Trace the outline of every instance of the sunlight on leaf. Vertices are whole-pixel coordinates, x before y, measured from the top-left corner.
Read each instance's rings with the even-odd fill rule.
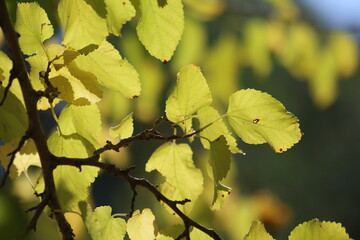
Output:
[[[58,166],[54,171],[54,178],[60,203],[64,211],[71,210],[79,202],[87,199],[88,197],[90,184],[94,181],[98,174],[99,170],[97,167],[83,166],[82,167],[80,172],[78,168],[71,166]],[[92,155],[95,150],[95,147],[80,136],[74,134],[68,137],[62,136],[58,132],[54,132],[48,140],[48,145],[50,150],[54,155],[59,157],[86,158]]]
[[[120,218],[115,218],[110,215],[112,210],[110,206],[102,206],[96,208],[93,212],[87,213],[85,221],[86,226],[93,240],[102,240],[106,239],[117,240],[122,240],[126,233],[126,223],[124,219]]]
[[[318,219],[314,219],[303,223],[297,226],[291,233],[288,240],[305,240],[303,239],[310,240],[351,240],[349,236],[346,232],[345,228],[342,227],[341,224],[333,222],[319,221]]]
[[[299,127],[298,119],[292,114],[286,110],[282,103],[272,97],[268,94],[252,89],[248,89],[244,90],[240,90],[229,97],[229,105],[227,114],[230,125],[239,137],[245,142],[251,144],[257,144],[268,143],[273,148],[275,152],[281,153],[292,147],[296,143],[300,140],[302,134]]]
[[[15,27],[16,31],[20,34],[19,42],[22,51],[26,54],[30,55],[36,53],[36,54],[44,52],[43,42],[48,39],[53,35],[54,31],[45,11],[40,7],[38,3],[32,2],[34,3],[18,3],[16,15],[16,22]]]
[[[211,93],[204,77],[199,67],[191,64],[181,69],[177,76],[177,83],[175,88],[171,95],[168,98],[166,102],[166,115],[169,120],[176,123],[183,121],[183,128],[187,133],[191,128],[191,115],[195,113],[199,108],[209,105],[212,101]]]
[[[167,1],[167,4],[163,7],[159,7],[157,0],[140,0],[141,19],[137,27],[137,33],[140,40],[151,55],[164,62],[168,62],[172,56],[178,44],[182,34],[184,26],[184,15],[181,0],[175,0]]]
[[[158,148],[151,156],[146,165],[146,171],[158,170],[166,179],[166,181],[163,185],[163,194],[173,200],[183,200],[188,197],[192,202],[178,207],[183,210],[184,208],[185,212],[189,212],[193,206],[194,202],[201,193],[203,189],[203,178],[200,170],[195,167],[192,158],[192,151],[189,145],[187,144],[165,143]]]
[[[274,240],[272,236],[267,232],[263,224],[259,221],[253,221],[253,222],[250,229],[248,234],[245,236],[244,240]],[[304,238],[303,240],[307,240],[309,239]]]
[[[83,0],[61,0],[58,6],[58,10],[60,21],[65,30],[63,39],[62,43],[66,45],[75,49],[81,49],[91,44],[100,44],[105,38],[108,34],[107,30],[106,21],[97,14],[94,9]]]
[[[226,140],[224,136],[220,136],[219,138],[211,142],[210,143],[210,157],[208,162],[211,172],[209,172],[209,176],[214,180],[214,193],[213,202],[211,208],[213,210],[218,210],[221,206],[225,198],[230,194],[231,190],[232,189],[220,183],[226,176],[230,169],[230,163],[231,163],[229,147],[227,145]]]
[[[114,127],[111,127],[109,130],[109,135],[114,138],[117,137],[118,137],[121,139],[123,139],[131,137],[133,133],[133,113],[131,113],[125,117],[121,122],[121,123]]]
[[[245,154],[239,148],[238,150],[236,139],[234,138],[222,119],[219,119],[220,117],[219,113],[211,106],[207,106],[198,110],[198,117],[200,124],[200,128],[202,128],[213,122],[214,123],[200,132],[200,136],[204,138],[200,138],[202,144],[204,148],[209,149],[210,145],[209,141],[214,141],[222,135],[226,137],[225,138],[231,152],[235,154],[238,153]]]
[[[100,84],[110,89],[114,90],[119,91],[125,96],[129,98],[134,98],[139,96],[141,88],[138,74],[131,64],[126,60],[122,59],[119,53],[111,44],[106,41],[103,41],[98,48],[93,51],[87,55],[80,55],[74,60],[79,68],[90,72],[96,76]]]
[[[130,0],[122,0],[121,2],[117,0],[105,0],[106,8],[107,12],[106,21],[108,29],[109,32],[119,37],[122,26],[128,21],[135,16],[135,9],[132,4]]]
[[[145,208],[140,214],[140,210],[136,210],[133,214],[133,216],[128,220],[127,225],[127,231],[129,236],[131,240],[151,240],[155,239],[154,229],[154,225],[155,217],[152,212],[149,208]]]
[[[190,239],[203,240],[210,240],[214,239],[202,231],[194,227],[194,229],[193,227],[190,233]]]

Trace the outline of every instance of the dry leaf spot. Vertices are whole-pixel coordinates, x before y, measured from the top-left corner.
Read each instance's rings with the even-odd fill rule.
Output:
[[[257,118],[253,120],[253,123],[256,124],[261,120]]]
[[[140,97],[137,95],[135,95],[130,98],[134,98],[133,99]]]
[[[304,132],[300,132],[301,135],[304,135]]]
[[[169,61],[165,59],[161,62],[163,62],[163,64],[167,64],[168,62]]]
[[[279,152],[283,152],[283,149],[281,148],[280,147]]]

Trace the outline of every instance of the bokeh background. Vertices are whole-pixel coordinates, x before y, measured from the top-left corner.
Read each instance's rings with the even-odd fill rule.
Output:
[[[135,133],[150,127],[155,119],[163,114],[165,101],[176,81],[176,74],[182,66],[192,63],[200,66],[213,93],[214,103],[222,112],[226,112],[228,97],[239,88],[254,88],[268,93],[279,100],[300,119],[301,129],[305,134],[300,142],[285,153],[276,154],[266,145],[246,145],[239,140],[239,147],[247,154],[233,156],[231,173],[226,182],[234,190],[220,211],[211,212],[207,208],[211,202],[212,188],[209,178],[205,185],[205,192],[197,202],[196,210],[190,215],[200,222],[213,227],[227,239],[242,239],[247,232],[253,219],[261,219],[275,239],[286,239],[292,229],[300,223],[315,218],[322,220],[341,222],[352,239],[360,239],[360,87],[358,55],[360,23],[360,2],[355,0],[314,0],[183,0],[186,15],[185,31],[173,58],[169,63],[163,64],[149,55],[137,40],[135,29],[139,15],[122,29],[122,38],[118,39],[110,36],[110,40],[139,72],[143,88],[142,95],[137,101],[125,99],[117,93],[109,92],[100,104],[108,126],[113,126],[129,113],[134,111]],[[0,239],[14,239],[25,227],[29,217],[23,212],[37,203],[26,177],[22,176],[7,183],[5,188],[0,190]],[[131,192],[127,183],[110,175],[102,173],[93,185],[91,198],[94,206],[111,205],[114,213],[127,212],[130,206]],[[143,170],[147,160],[160,142],[140,142],[117,154],[109,153],[105,159],[120,166],[137,165],[134,175],[148,177],[154,182],[160,182],[156,176]],[[138,208],[153,207],[160,229],[175,220],[172,215],[161,209],[158,203],[144,191],[139,190],[140,197],[136,203]],[[40,239],[59,238],[53,222],[42,216],[36,233],[32,234],[28,239]],[[59,42],[62,36],[56,14],[56,1],[40,0],[40,5],[45,8],[52,23],[58,31],[57,37],[50,41]],[[197,167],[205,166],[207,152],[202,150],[199,141],[192,143]],[[80,217],[75,213],[67,213],[80,239],[87,239]],[[45,132],[50,133],[54,126],[50,112],[41,111]],[[31,181],[35,182],[40,170],[33,167],[30,172]],[[8,0],[8,5],[15,13],[15,1]],[[59,112],[63,104],[56,107]]]

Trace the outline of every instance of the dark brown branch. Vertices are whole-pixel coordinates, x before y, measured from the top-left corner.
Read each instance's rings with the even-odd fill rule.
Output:
[[[17,147],[11,152],[6,155],[11,157],[7,167],[6,172],[2,181],[0,187],[1,188],[5,185],[7,177],[9,176],[11,167],[12,166],[15,159],[16,154],[19,152],[24,145],[26,140],[30,138],[30,133],[28,130],[23,137],[20,140]]]
[[[37,110],[38,93],[33,88],[30,82],[23,57],[18,40],[19,34],[15,32],[14,27],[10,18],[5,1],[6,0],[0,0],[0,24],[10,52],[10,57],[13,63],[12,73],[18,78],[23,96],[28,117],[29,124],[28,129],[32,133],[31,137],[34,141],[39,155],[42,168],[45,186],[45,191],[49,198],[48,205],[54,214],[56,220],[60,229],[63,239],[70,240],[74,239],[72,229],[70,225],[67,221],[61,209],[56,193],[56,189],[54,180],[52,163],[53,159],[53,156],[48,149],[46,139],[41,126]]]
[[[80,166],[92,166],[97,167],[110,173],[116,176],[118,176],[124,179],[131,185],[144,187],[154,195],[158,201],[161,201],[173,210],[183,221],[188,232],[190,227],[194,227],[197,228],[211,237],[216,240],[220,240],[222,239],[213,229],[209,229],[203,226],[191,219],[180,210],[176,205],[188,202],[186,199],[180,202],[171,200],[165,196],[152,184],[147,180],[142,178],[138,178],[134,177],[129,174],[129,169],[118,169],[113,165],[89,159],[78,159],[62,157],[56,157],[56,165],[65,165],[77,167]]]

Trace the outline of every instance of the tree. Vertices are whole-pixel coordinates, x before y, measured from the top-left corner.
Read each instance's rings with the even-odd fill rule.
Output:
[[[221,239],[219,234],[189,217],[196,200],[203,190],[203,173],[194,164],[190,143],[199,138],[204,149],[209,149],[208,173],[213,181],[213,198],[210,210],[219,209],[232,189],[222,183],[230,169],[230,155],[242,153],[228,127],[245,142],[251,144],[268,143],[278,154],[286,151],[299,141],[302,135],[297,118],[285,109],[283,104],[268,94],[252,89],[243,89],[222,98],[228,100],[227,112],[221,115],[212,104],[213,95],[199,66],[187,64],[179,70],[175,87],[167,99],[164,114],[154,121],[152,127],[134,134],[133,113],[128,115],[114,127],[106,127],[97,103],[113,90],[131,99],[141,98],[141,84],[136,70],[107,39],[108,33],[120,37],[120,30],[125,23],[135,16],[136,11],[141,12],[141,19],[136,27],[138,38],[150,54],[164,63],[169,62],[180,40],[184,26],[183,6],[181,0],[167,1],[149,1],[129,2],[106,1],[62,0],[58,6],[58,14],[65,33],[61,44],[44,44],[44,41],[52,37],[54,32],[46,13],[37,3],[21,3],[17,5],[15,28],[12,23],[4,0],[0,0],[0,22],[11,57],[0,51],[1,68],[1,140],[6,144],[2,147],[2,164],[6,170],[3,186],[8,176],[15,177],[23,172],[27,174],[28,166],[40,165],[42,174],[33,189],[40,203],[29,210],[34,212],[24,234],[36,229],[39,217],[46,210],[56,221],[63,239],[74,239],[73,229],[64,215],[79,207],[84,222],[92,239],[122,239],[127,233],[130,239]],[[121,178],[129,184],[132,190],[129,213],[111,215],[111,207],[103,206],[93,209],[88,201],[88,188],[98,175],[100,169]],[[156,140],[164,142],[152,154],[145,167],[147,173],[157,169],[164,181],[158,186],[143,178],[134,177],[130,174],[134,167],[119,168],[105,160],[104,153],[111,151],[119,151],[133,143],[144,140]],[[181,219],[182,223],[158,231],[154,229],[155,216],[150,208],[141,210],[134,208],[139,186],[145,188],[168,210]],[[315,219],[298,226],[291,234],[289,239],[300,239],[304,234],[314,239],[327,239],[334,234],[340,239],[350,239],[340,224],[319,221]],[[48,139],[43,132],[38,113],[38,109],[50,109],[57,125]],[[260,222],[254,221],[245,239],[272,239]],[[114,141],[107,140],[103,146],[99,142],[99,135],[105,127],[109,137],[118,138]],[[66,103],[58,118],[53,107],[60,103]],[[161,131],[164,125],[173,132]],[[25,62],[31,66],[28,72]],[[264,66],[254,65],[255,69]],[[263,73],[269,70],[258,69]],[[254,55],[250,51],[249,58]]]

